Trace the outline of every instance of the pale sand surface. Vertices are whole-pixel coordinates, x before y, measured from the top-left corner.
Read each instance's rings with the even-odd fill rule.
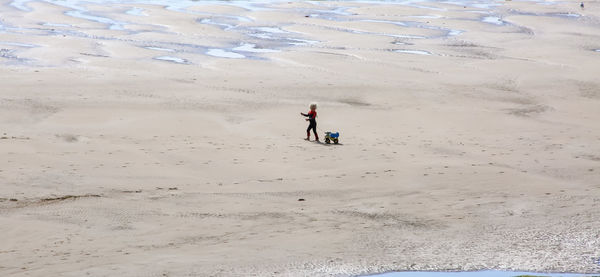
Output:
[[[413,5],[307,2],[266,4],[260,8],[202,3],[187,8],[188,13],[151,4],[86,5],[94,14],[127,24],[102,23],[67,15],[72,8],[41,2],[27,2],[28,11],[16,9],[9,1],[0,1],[0,136],[0,235],[0,276],[343,276],[398,270],[461,270],[492,269],[600,273],[600,52],[600,2],[588,2],[584,11],[574,2],[557,2],[551,5],[513,1],[492,9],[428,2]],[[319,101],[319,128],[341,132],[341,145],[324,145],[304,141],[306,123],[300,115],[311,101]],[[245,44],[277,51],[258,53],[231,50]],[[239,59],[206,55],[224,52]],[[410,22],[404,26],[383,21]]]

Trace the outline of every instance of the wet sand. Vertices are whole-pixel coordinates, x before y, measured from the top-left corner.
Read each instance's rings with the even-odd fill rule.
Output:
[[[136,1],[107,5],[71,2],[2,1],[0,8],[0,154],[0,235],[0,276],[346,276],[408,270],[469,270],[492,269],[543,272],[600,273],[600,82],[598,76],[600,53],[600,2],[588,2],[582,11],[577,3],[563,2],[423,2],[374,4],[353,2],[283,2],[262,4],[185,2],[173,5]],[[323,131],[340,131],[340,146],[304,142],[306,123],[300,115],[312,100],[319,102],[318,126]]]

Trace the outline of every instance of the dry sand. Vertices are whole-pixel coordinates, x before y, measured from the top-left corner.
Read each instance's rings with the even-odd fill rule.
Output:
[[[407,5],[309,2],[269,4],[268,10],[214,4],[188,7],[189,14],[155,5],[87,5],[90,10],[126,24],[119,26],[68,16],[69,8],[42,2],[26,2],[27,12],[0,0],[0,82],[0,182],[0,276],[345,276],[394,270],[459,270],[494,269],[543,271],[600,272],[600,51],[600,2],[588,2],[584,11],[574,2],[547,4],[512,1],[492,9],[436,3],[419,3],[427,8]],[[341,145],[327,145],[304,141],[306,123],[300,115],[311,101],[319,101],[319,128],[341,132]],[[207,56],[211,48],[227,52],[245,42],[277,51],[270,53],[234,52],[245,59]],[[299,41],[259,38],[269,34],[288,36]],[[159,60],[155,57],[179,58],[183,64]],[[382,21],[411,21],[405,26]]]

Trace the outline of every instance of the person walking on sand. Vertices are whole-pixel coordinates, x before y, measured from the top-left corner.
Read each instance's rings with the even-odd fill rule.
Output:
[[[301,113],[301,115],[307,117],[306,121],[309,121],[309,125],[307,129],[307,136],[306,140],[310,141],[310,133],[311,129],[313,130],[315,137],[315,139],[318,143],[319,139],[317,132],[317,126],[316,119],[317,115],[316,108],[317,110],[317,105],[316,103],[312,103],[311,105],[310,103],[310,110],[307,114],[303,113]]]

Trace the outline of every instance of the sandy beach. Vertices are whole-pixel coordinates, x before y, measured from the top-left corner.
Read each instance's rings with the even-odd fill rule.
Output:
[[[600,273],[600,1],[586,1],[583,9],[574,1],[334,2],[104,1],[0,0],[0,232],[0,276],[347,276],[409,270],[468,270],[491,269],[548,272]],[[301,115],[312,101],[318,102],[318,132],[340,131],[339,146],[304,141],[307,124]]]

